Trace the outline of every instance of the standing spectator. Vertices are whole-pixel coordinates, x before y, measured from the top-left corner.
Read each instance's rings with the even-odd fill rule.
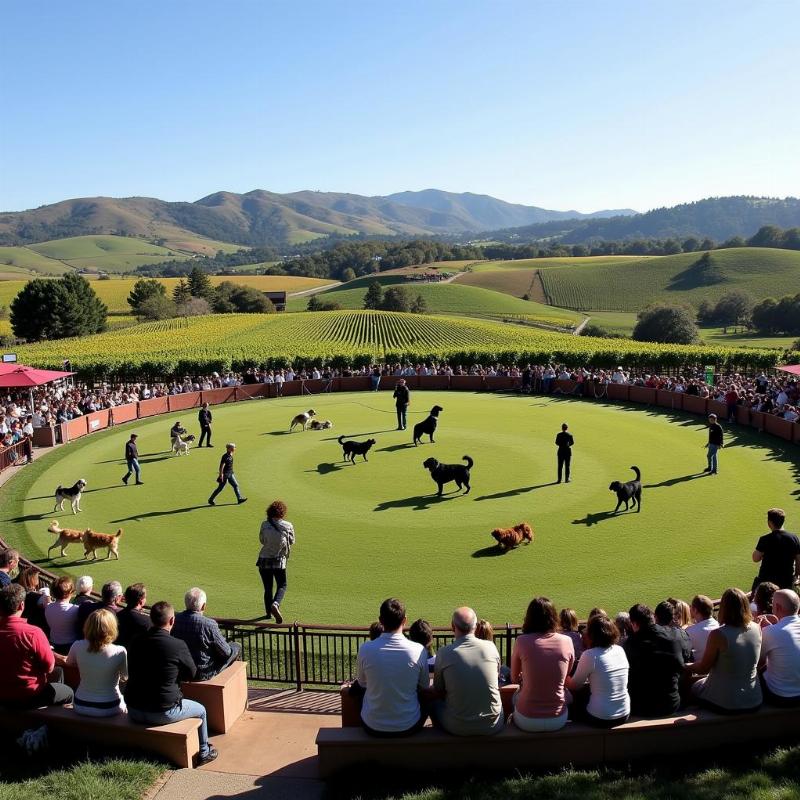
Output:
[[[573,676],[566,679],[566,686],[575,696],[573,707],[575,716],[584,719],[594,727],[609,728],[625,723],[630,715],[630,700],[627,690],[629,665],[624,650],[616,644],[619,634],[615,625],[607,616],[598,614],[589,618],[587,625],[587,638],[589,647],[583,653]],[[588,704],[585,700],[587,680],[589,687]]]
[[[391,598],[384,601],[380,608],[379,619],[384,628],[384,633],[374,641],[366,642],[359,648],[357,663],[357,681],[365,692],[361,713],[362,723],[367,733],[380,737],[397,737],[411,735],[423,727],[426,716],[421,709],[417,692],[429,688],[429,677],[426,652],[422,646],[407,639],[402,633],[406,620],[405,605],[398,599]]]
[[[496,647],[492,642],[476,638],[475,632],[477,617],[473,609],[465,607],[454,610],[451,625],[455,637],[454,642],[440,649],[435,662],[434,691],[445,696],[434,705],[434,717],[437,723],[449,733],[462,736],[494,734],[503,729],[504,720],[498,680],[500,663],[500,657]]]
[[[93,603],[94,601],[91,595],[93,588],[93,580],[91,576],[86,575],[79,578],[76,585],[76,591],[77,593],[73,602],[76,605],[80,605],[86,603]]]
[[[410,403],[410,392],[406,384],[405,379],[401,378],[398,381],[393,394],[396,406],[396,411],[398,426],[397,430],[405,430],[407,425],[407,410]]]
[[[562,483],[562,472],[565,472],[566,483],[570,482],[571,448],[574,444],[574,438],[568,431],[568,425],[564,422],[561,427],[561,432],[556,435],[555,442],[557,449],[557,483]]]
[[[22,617],[25,599],[25,590],[17,584],[11,584],[0,588],[0,651],[4,655],[0,660],[0,704],[13,708],[34,708],[42,706],[59,705],[72,702],[73,692],[67,685],[57,681],[48,682],[48,676],[59,677],[61,670],[55,673],[55,658],[46,636],[40,628],[29,624]]]
[[[123,599],[123,594],[121,584],[117,581],[110,581],[103,585],[101,592],[101,598],[100,602],[86,603],[79,605],[77,618],[78,634],[82,631],[86,621],[91,613],[99,609],[103,608],[116,615],[120,609],[120,605]]]
[[[152,624],[148,614],[142,611],[147,599],[145,584],[137,583],[126,588],[124,595],[126,606],[117,613],[118,634],[115,643],[128,649],[135,638],[149,630]]]
[[[198,414],[198,421],[200,425],[201,433],[197,447],[202,447],[205,439],[206,446],[210,448],[213,447],[211,440],[212,431],[211,426],[213,417],[208,402],[204,402]]]
[[[521,683],[521,687],[514,697],[514,724],[522,730],[530,732],[546,732],[558,730],[566,724],[568,717],[568,694],[565,688],[566,679],[573,669],[575,660],[573,642],[566,636],[556,632],[558,622],[555,609],[547,597],[533,598],[528,606],[521,634],[515,639],[511,661],[511,681]]]
[[[778,508],[772,508],[767,513],[767,521],[770,532],[760,537],[752,556],[753,562],[761,564],[758,575],[753,584],[754,591],[761,582],[772,582],[782,589],[789,589],[793,587],[796,578],[800,572],[800,539],[795,535],[784,530],[785,510]]]
[[[0,551],[0,588],[7,586],[12,582],[10,574],[18,568],[19,562],[19,554],[16,550],[10,549]]]
[[[704,470],[704,473],[717,474],[718,470],[718,460],[717,455],[719,450],[723,448],[724,444],[723,431],[717,420],[717,416],[711,413],[708,417],[709,424],[708,427],[708,441],[706,445],[707,451],[707,466]]]
[[[372,391],[378,392],[381,378],[381,372],[379,367],[375,365],[372,370],[371,375],[371,381]]]
[[[764,701],[771,705],[793,707],[800,705],[800,618],[797,613],[800,608],[800,599],[795,591],[782,589],[777,591],[773,597],[773,610],[779,622],[762,629],[762,645],[759,666],[762,670],[760,677]]]
[[[50,641],[56,653],[66,656],[71,646],[80,636],[77,625],[79,606],[69,602],[74,592],[74,587],[70,578],[63,576],[56,579],[51,586],[52,601],[45,609],[45,617],[50,630]]]
[[[184,719],[199,718],[201,722],[199,733],[200,754],[199,763],[204,764],[214,760],[219,752],[208,741],[207,715],[205,707],[201,703],[181,697],[180,681],[195,679],[196,667],[185,642],[170,635],[175,619],[173,606],[161,600],[152,606],[150,615],[153,626],[146,634],[134,640],[128,653],[129,675],[125,697],[130,718],[135,722],[147,725],[164,725]]]
[[[634,714],[647,717],[669,716],[680,708],[679,680],[685,663],[680,643],[668,633],[668,629],[656,624],[652,611],[645,605],[637,604],[630,609],[629,615],[632,632],[623,647],[629,663],[629,674],[628,689],[631,700],[631,709]]]
[[[122,478],[122,482],[127,485],[129,479],[132,473],[135,473],[137,486],[142,484],[138,450],[136,441],[138,437],[136,433],[132,433],[128,441],[125,446],[125,458],[128,471]]]
[[[725,591],[721,599],[718,616],[720,627],[709,634],[703,659],[699,662],[688,664],[685,670],[691,675],[708,675],[692,684],[692,692],[699,702],[720,713],[743,713],[756,710],[762,704],[762,694],[757,675],[761,646],[761,629],[753,620],[747,597],[740,589],[732,588]]]
[[[107,717],[126,712],[126,707],[119,688],[119,682],[127,680],[128,674],[127,653],[125,648],[113,643],[118,635],[117,617],[106,609],[99,609],[90,615],[84,627],[84,638],[77,641],[70,647],[66,665],[79,668],[80,682],[74,697],[74,710],[82,716]]]
[[[234,454],[237,447],[233,442],[226,444],[226,451],[223,455],[220,461],[217,482],[218,485],[212,493],[208,500],[208,505],[215,506],[215,499],[223,489],[228,482],[234,490],[238,505],[246,502],[247,498],[242,496],[240,492],[240,488],[234,473]]]
[[[279,625],[283,620],[280,607],[287,589],[287,581],[286,566],[295,538],[293,525],[285,519],[287,508],[286,503],[276,499],[266,509],[267,519],[262,522],[259,537],[262,546],[258,557],[257,564],[264,589],[263,597],[266,619],[273,618]],[[273,582],[277,590],[273,596]]]
[[[213,677],[237,660],[241,652],[241,645],[235,642],[230,643],[225,640],[216,621],[204,615],[207,603],[206,593],[199,588],[194,587],[186,592],[184,599],[186,610],[177,614],[171,636],[185,641],[197,669],[197,680],[204,681]]]
[[[693,599],[691,605],[691,613],[693,624],[686,628],[692,648],[692,661],[697,662],[701,661],[704,655],[708,637],[711,631],[720,627],[717,621],[713,616],[713,603],[707,596],[697,595]]]

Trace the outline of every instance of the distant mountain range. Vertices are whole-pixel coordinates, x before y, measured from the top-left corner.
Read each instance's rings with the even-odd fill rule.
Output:
[[[152,198],[83,198],[68,200],[27,211],[0,213],[0,244],[21,245],[70,236],[112,233],[173,241],[188,233],[220,241],[252,246],[265,245],[283,246],[301,243],[332,234],[394,236],[454,235],[493,228],[505,228],[562,219],[586,219],[636,213],[629,209],[602,211],[584,215],[574,211],[563,212],[505,202],[486,195],[458,194],[431,189],[420,192],[404,192],[393,195],[370,197],[353,194],[308,191],[280,194],[259,190],[246,193],[217,192],[194,202],[167,202]]]

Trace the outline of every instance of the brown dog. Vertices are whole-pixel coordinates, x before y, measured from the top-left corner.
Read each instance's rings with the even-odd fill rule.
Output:
[[[48,550],[48,557],[53,548],[60,547],[60,557],[66,556],[66,547],[73,542],[81,542],[83,539],[84,532],[79,530],[66,528],[61,528],[58,521],[54,519],[48,527],[48,532],[54,534],[58,537]]]
[[[95,532],[88,528],[83,534],[82,539],[85,551],[84,558],[88,558],[90,552],[93,556],[92,560],[96,560],[96,550],[106,548],[107,552],[106,559],[110,558],[112,552],[117,560],[119,557],[118,549],[119,543],[119,539],[123,532],[120,528],[116,534],[105,534]]]
[[[504,550],[508,550],[516,547],[524,541],[529,543],[533,541],[533,530],[528,523],[521,523],[511,528],[495,528],[491,535],[497,542],[499,547]]]

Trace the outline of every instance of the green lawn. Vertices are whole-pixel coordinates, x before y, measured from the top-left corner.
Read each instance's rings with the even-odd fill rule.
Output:
[[[288,619],[368,625],[384,597],[395,594],[406,599],[411,619],[422,615],[438,625],[446,624],[453,607],[467,603],[496,624],[520,622],[531,595],[541,593],[585,616],[596,603],[614,612],[640,600],[652,604],[669,595],[689,598],[698,591],[716,597],[730,584],[748,588],[754,572],[749,553],[763,529],[764,509],[777,505],[789,509],[789,528],[793,525],[800,457],[796,448],[750,430],[729,430],[719,477],[703,477],[705,431],[700,419],[627,407],[569,400],[447,392],[413,393],[412,425],[436,402],[443,407],[436,444],[413,448],[409,432],[397,432],[390,393],[317,396],[242,403],[214,408],[216,448],[177,458],[165,452],[169,428],[176,416],[197,434],[195,410],[93,435],[42,458],[0,489],[0,529],[4,537],[47,568],[62,568],[74,576],[89,572],[98,584],[111,579],[147,582],[151,600],[166,598],[179,603],[186,588],[197,584],[208,590],[210,613],[250,618],[262,614],[257,570],[258,530],[265,506],[276,497],[286,500],[298,537],[289,568],[289,591],[284,607]],[[119,560],[85,564],[75,546],[63,560],[45,557],[53,536],[45,530],[53,517],[66,526],[88,526],[105,533],[123,527]],[[456,463],[464,453],[474,457],[471,494],[434,497],[435,485],[421,464],[429,456]],[[228,488],[215,509],[206,506],[224,441],[238,442],[236,473],[251,502],[237,507]],[[645,488],[642,512],[608,516],[616,501],[606,487],[612,479],[629,479],[631,463],[641,466]],[[566,419],[576,437],[573,483],[554,486],[554,435]],[[535,543],[498,557],[489,531],[527,519],[535,529]],[[123,444],[133,429],[140,434],[144,486],[121,486]],[[87,478],[82,514],[52,513],[54,487]],[[343,464],[337,435],[377,439],[368,463]],[[335,423],[334,431],[285,433],[292,415],[310,407]]]
[[[593,311],[585,313],[590,317],[588,325],[595,325],[601,327],[611,333],[618,333],[627,335],[631,334],[635,325],[637,320],[637,316],[635,312],[604,312]]]

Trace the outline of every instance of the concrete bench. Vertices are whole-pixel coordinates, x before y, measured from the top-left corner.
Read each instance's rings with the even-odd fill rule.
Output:
[[[246,709],[248,700],[247,673],[247,662],[237,661],[216,676],[206,681],[198,682],[185,682],[181,684],[181,690],[184,697],[199,702],[206,707],[208,727],[211,734],[226,734]]]
[[[104,718],[80,716],[70,708],[58,707],[22,711],[3,710],[0,714],[0,727],[18,732],[28,728],[37,728],[46,724],[50,732],[50,742],[55,745],[61,739],[69,738],[99,744],[144,751],[157,754],[179,767],[192,768],[193,758],[199,754],[199,719],[188,719],[162,726],[148,726],[136,724],[125,714]]]
[[[320,776],[326,778],[346,768],[372,766],[387,768],[403,763],[421,771],[430,771],[480,767],[484,769],[549,768],[571,765],[585,767],[651,756],[692,753],[713,747],[795,736],[800,732],[800,716],[795,709],[775,709],[766,707],[756,713],[726,716],[698,709],[661,719],[634,719],[619,727],[606,730],[571,721],[560,731],[549,733],[525,733],[510,725],[497,735],[489,737],[456,737],[429,727],[410,737],[398,739],[374,738],[358,727],[320,729],[316,738]]]

